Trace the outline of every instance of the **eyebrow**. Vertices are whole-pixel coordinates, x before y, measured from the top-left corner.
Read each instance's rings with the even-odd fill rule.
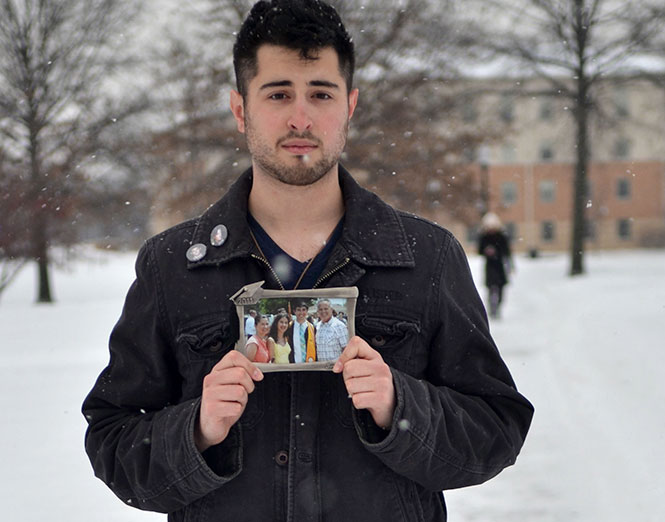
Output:
[[[275,81],[264,84],[260,87],[260,90],[268,89],[278,87],[293,87],[293,82],[289,80],[282,80],[280,81]],[[335,89],[339,89],[339,85],[333,82],[325,80],[313,80],[307,83],[308,86],[317,87],[325,87]]]

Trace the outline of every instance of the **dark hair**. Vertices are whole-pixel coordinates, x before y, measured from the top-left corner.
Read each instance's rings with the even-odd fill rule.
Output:
[[[239,31],[233,50],[233,56],[237,90],[245,98],[248,84],[257,75],[257,51],[260,46],[266,44],[284,47],[299,51],[303,60],[315,60],[319,50],[332,46],[338,55],[340,72],[346,81],[348,91],[351,91],[355,62],[353,43],[338,14],[333,7],[320,0],[261,0],[254,5]]]
[[[287,318],[287,325],[290,320],[290,316],[286,313],[279,313],[274,317],[270,328],[269,337],[272,337],[276,343],[278,339],[278,335],[277,326],[279,322],[282,318]],[[287,341],[289,339],[285,331],[284,337]],[[288,331],[288,326],[287,329]]]

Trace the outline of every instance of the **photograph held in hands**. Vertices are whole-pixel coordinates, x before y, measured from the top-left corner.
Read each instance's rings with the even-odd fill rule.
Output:
[[[240,328],[240,335],[235,347],[264,372],[285,371],[331,370],[349,341],[355,334],[354,322],[358,289],[354,287],[344,287],[307,290],[265,290],[261,281],[243,287],[231,297],[236,307]]]

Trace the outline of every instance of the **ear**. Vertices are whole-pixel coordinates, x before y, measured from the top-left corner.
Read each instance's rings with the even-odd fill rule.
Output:
[[[230,95],[230,108],[233,115],[236,121],[238,131],[241,133],[245,133],[244,102],[244,98],[239,92],[235,90],[231,90]]]
[[[349,93],[348,98],[348,114],[349,112],[348,118],[351,119],[355,110],[357,103],[359,94],[359,90],[356,88]]]

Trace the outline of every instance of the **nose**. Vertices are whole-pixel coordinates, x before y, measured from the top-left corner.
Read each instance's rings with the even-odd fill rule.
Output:
[[[293,111],[288,121],[288,125],[292,130],[301,132],[312,128],[312,120],[305,104],[301,102],[298,102],[293,105]]]

